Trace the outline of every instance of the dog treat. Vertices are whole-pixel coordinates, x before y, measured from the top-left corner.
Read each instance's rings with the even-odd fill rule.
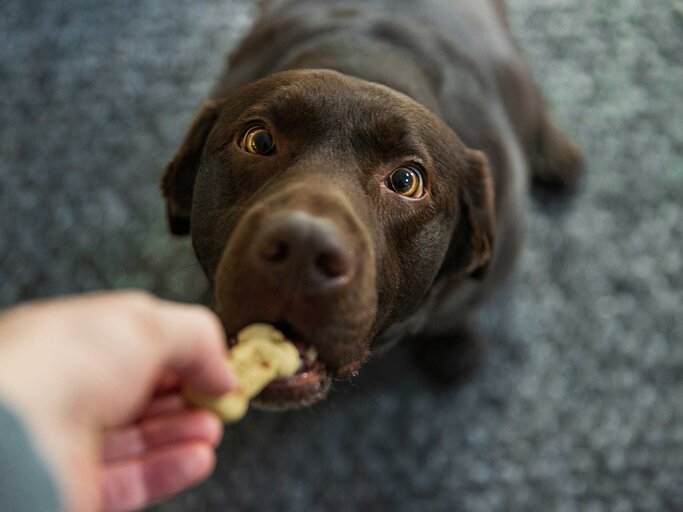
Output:
[[[184,391],[185,398],[193,405],[213,411],[226,423],[231,423],[239,420],[246,414],[250,400],[257,395],[273,380],[294,375],[300,367],[300,357],[297,349],[280,331],[269,325],[257,323],[247,327],[238,333],[236,346],[229,353],[229,360],[237,379],[239,387],[221,396],[209,395],[189,390]]]

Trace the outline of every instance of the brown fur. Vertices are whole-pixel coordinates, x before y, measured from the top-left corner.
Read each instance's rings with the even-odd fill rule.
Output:
[[[253,321],[286,321],[317,346],[330,369],[357,368],[373,349],[419,333],[424,348],[433,340],[441,359],[446,347],[464,361],[470,338],[445,342],[451,333],[469,333],[466,323],[476,306],[510,273],[524,235],[523,216],[528,177],[533,173],[546,182],[570,185],[577,179],[581,154],[554,126],[507,29],[500,3],[434,0],[344,2],[344,6],[313,0],[268,1],[260,20],[233,56],[210,101],[203,106],[162,180],[171,229],[176,234],[191,232],[194,248],[212,287],[215,307],[230,333]],[[296,210],[331,223],[353,255],[353,270],[347,282],[330,290],[304,289],[292,279],[274,279],[253,252],[254,238],[273,220]],[[406,200],[383,185],[391,172],[407,162],[417,162],[424,167],[427,193],[421,200]],[[270,156],[248,155],[237,146],[241,134],[255,119],[268,126],[278,147]],[[429,366],[430,356],[420,358]]]

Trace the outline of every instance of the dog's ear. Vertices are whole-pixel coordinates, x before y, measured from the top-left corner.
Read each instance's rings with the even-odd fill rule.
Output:
[[[180,148],[167,166],[161,181],[161,190],[166,203],[168,220],[170,231],[175,235],[187,235],[190,231],[190,217],[194,185],[199,163],[206,140],[218,117],[222,101],[206,101],[196,115]]]
[[[483,152],[475,150],[468,150],[466,159],[468,167],[467,174],[460,187],[460,215],[441,273],[463,272],[471,277],[480,279],[484,277],[492,255],[495,235],[495,217],[494,192],[491,174],[486,156]]]

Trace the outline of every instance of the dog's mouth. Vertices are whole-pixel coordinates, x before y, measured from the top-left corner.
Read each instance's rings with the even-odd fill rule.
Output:
[[[332,379],[328,371],[328,365],[320,359],[314,344],[305,341],[304,337],[286,322],[272,324],[286,336],[298,349],[300,360],[299,370],[292,376],[275,380],[268,385],[251,402],[259,408],[275,410],[296,408],[310,405],[324,398],[330,389]],[[235,337],[230,337],[228,343],[229,347],[233,347],[238,343]]]

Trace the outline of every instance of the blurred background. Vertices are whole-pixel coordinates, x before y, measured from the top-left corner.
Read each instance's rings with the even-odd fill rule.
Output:
[[[355,382],[337,386],[327,402],[306,410],[281,414],[251,412],[245,421],[227,430],[216,475],[201,487],[158,507],[158,511],[291,511],[364,510],[425,511],[680,511],[683,503],[683,0],[514,0],[509,2],[512,24],[559,119],[581,144],[588,159],[587,179],[573,201],[538,199],[530,204],[528,244],[515,277],[479,315],[489,350],[487,363],[470,383],[457,390],[435,390],[414,368],[407,349],[399,349],[367,366]],[[0,307],[33,298],[105,288],[142,287],[168,298],[195,301],[205,285],[187,241],[170,238],[157,186],[162,168],[178,146],[197,105],[205,98],[229,51],[249,27],[256,10],[252,1],[6,0],[0,4]]]

